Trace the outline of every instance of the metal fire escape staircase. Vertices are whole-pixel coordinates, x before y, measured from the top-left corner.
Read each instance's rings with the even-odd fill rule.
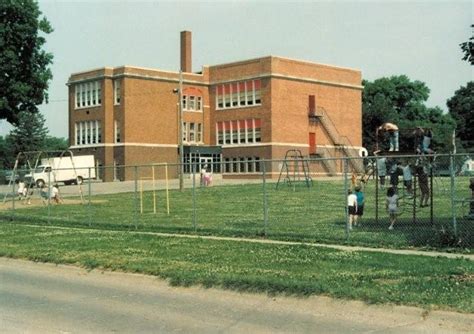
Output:
[[[349,157],[350,164],[356,173],[364,173],[365,170],[363,162],[358,155],[357,151],[347,136],[341,136],[325,109],[321,107],[317,107],[314,111],[309,113],[310,120],[315,119],[319,120],[330,139],[336,147],[340,148],[345,156]],[[335,173],[336,171],[336,165],[334,160],[329,160],[323,159],[323,163],[330,174]],[[330,158],[329,150],[326,148],[321,150],[318,148],[318,155],[323,158]]]

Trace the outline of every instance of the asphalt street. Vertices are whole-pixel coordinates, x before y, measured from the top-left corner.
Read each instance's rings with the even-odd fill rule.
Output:
[[[418,308],[386,305],[367,305],[361,302],[336,300],[326,297],[301,298],[242,293],[195,287],[186,288],[169,286],[166,281],[150,276],[101,271],[97,270],[89,271],[77,267],[37,263],[0,257],[0,333],[214,333],[468,333],[474,321],[474,315],[440,311],[426,311]]]

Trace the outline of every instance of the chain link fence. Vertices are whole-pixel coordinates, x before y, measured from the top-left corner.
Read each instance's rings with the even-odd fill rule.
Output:
[[[80,172],[86,178],[63,182],[58,181],[59,171],[49,171],[42,185],[31,176],[32,170],[4,171],[0,173],[2,202],[0,206],[0,220],[22,223],[108,230],[156,232],[257,238],[384,247],[412,247],[459,248],[470,251],[474,243],[473,172],[463,167],[467,157],[463,155],[409,156],[390,155],[382,157],[318,159],[294,158],[283,160],[242,160],[180,166],[176,164],[104,167]],[[348,207],[350,201],[349,193],[357,190],[363,194],[363,201],[358,204],[354,220]],[[393,188],[396,198],[394,211],[389,204],[392,193]],[[115,182],[101,182],[105,175],[113,175]]]

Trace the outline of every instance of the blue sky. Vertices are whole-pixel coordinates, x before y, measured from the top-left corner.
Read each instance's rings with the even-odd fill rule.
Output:
[[[462,60],[459,43],[466,41],[472,34],[470,26],[473,22],[473,2],[459,0],[441,1],[205,1],[63,1],[39,0],[40,8],[54,28],[54,32],[47,36],[46,49],[54,54],[53,79],[49,88],[50,104],[39,106],[52,136],[67,137],[68,112],[66,83],[71,73],[107,66],[132,65],[173,71],[179,69],[179,31],[190,30],[193,34],[193,71],[199,71],[202,65],[212,65],[270,55],[280,56],[362,70],[363,79],[372,80],[386,76],[406,74],[410,79],[424,81],[431,90],[428,106],[438,106],[446,110],[446,101],[457,89],[473,79],[473,67]],[[4,121],[0,121],[0,135],[5,135],[12,128]]]

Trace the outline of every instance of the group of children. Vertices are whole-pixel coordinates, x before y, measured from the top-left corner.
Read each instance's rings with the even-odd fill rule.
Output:
[[[49,199],[50,200],[57,204],[62,203],[62,200],[60,196],[59,188],[59,184],[54,184],[48,189],[44,186],[39,189],[40,196],[43,201],[43,203]],[[29,194],[29,189],[28,185],[23,181],[25,180],[20,180],[18,184],[17,194],[20,201],[24,200],[27,201],[27,204],[31,204],[31,195],[33,194],[32,190]]]
[[[348,192],[348,201],[347,205],[348,205],[349,224],[349,228],[351,231],[354,225],[355,228],[358,224],[359,218],[363,216],[365,199],[364,194],[362,191],[361,186],[357,185],[359,186],[355,186],[354,191],[350,190]]]
[[[385,189],[385,180],[388,174],[391,185],[387,189],[385,206],[390,218],[390,224],[389,229],[393,230],[399,210],[399,202],[400,198],[398,184],[399,186],[399,177],[403,176],[403,187],[405,194],[408,198],[413,198],[413,177],[416,175],[420,191],[419,207],[429,207],[429,180],[427,167],[423,165],[422,160],[418,160],[413,167],[409,158],[404,159],[400,164],[397,159],[393,158],[379,157],[376,162],[376,166],[380,182],[381,189]],[[356,181],[353,176],[354,191],[349,190],[348,199],[349,229],[358,224],[358,220],[363,213],[364,196],[360,185],[356,185]],[[360,184],[365,184],[364,179],[362,179]]]

